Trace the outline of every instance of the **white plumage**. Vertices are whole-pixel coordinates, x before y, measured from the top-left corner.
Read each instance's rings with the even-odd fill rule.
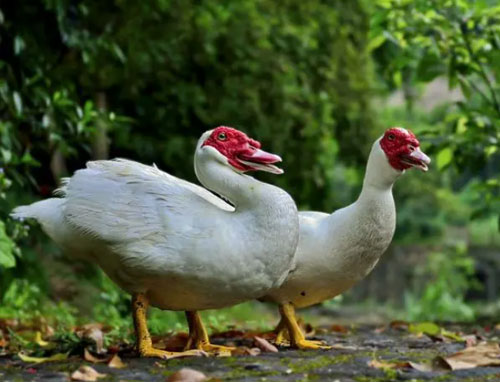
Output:
[[[236,207],[229,204],[205,189],[167,174],[154,167],[123,159],[89,162],[86,168],[76,172],[59,191],[61,198],[54,198],[17,208],[11,214],[16,218],[36,218],[50,237],[70,255],[96,262],[113,281],[129,293],[144,293],[152,305],[168,310],[198,310],[224,307],[262,296],[270,289],[281,284],[291,267],[298,238],[298,220],[296,207],[290,196],[282,190],[236,171],[228,165],[228,160],[213,147],[201,145],[211,135],[210,130],[201,137],[196,150],[197,170],[209,177],[211,190],[227,197]]]
[[[282,286],[270,292],[266,298],[278,303],[291,302],[297,307],[306,307],[334,297],[344,292],[366,276],[374,267],[391,242],[395,230],[396,214],[392,191],[392,184],[402,174],[390,166],[377,141],[373,146],[368,162],[363,189],[356,202],[331,214],[309,211],[299,212],[300,230],[299,243],[296,254],[296,266]]]
[[[426,171],[430,159],[418,149],[419,143],[415,136],[404,129],[397,128],[388,130],[385,135],[374,143],[368,160],[362,191],[356,202],[331,214],[311,211],[299,212],[300,229],[299,234],[299,242],[295,257],[296,265],[282,285],[270,291],[262,300],[279,303],[282,319],[277,329],[279,342],[283,341],[285,328],[287,328],[292,345],[303,349],[324,347],[316,341],[306,341],[298,326],[295,317],[294,309],[310,306],[332,298],[346,291],[365,277],[375,266],[389,245],[395,232],[396,212],[392,191],[393,184],[406,168],[414,166]],[[386,150],[380,145],[383,139]]]

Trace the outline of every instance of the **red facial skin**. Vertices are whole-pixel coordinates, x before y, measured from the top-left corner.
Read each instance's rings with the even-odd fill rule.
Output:
[[[233,128],[224,126],[216,127],[211,135],[205,141],[202,145],[202,147],[207,146],[211,146],[218,150],[223,155],[227,158],[229,163],[235,168],[244,172],[253,170],[252,168],[240,162],[236,158],[239,156],[250,156],[258,149],[262,146],[259,142],[250,138],[245,134]]]
[[[419,148],[420,144],[417,138],[411,131],[398,128],[390,128],[385,133],[380,142],[380,145],[388,158],[389,162],[394,169],[402,171],[413,167],[406,163],[402,162],[402,158],[411,154],[415,149]]]

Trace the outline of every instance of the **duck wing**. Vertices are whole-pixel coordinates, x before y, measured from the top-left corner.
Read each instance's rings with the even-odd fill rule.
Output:
[[[180,225],[188,226],[186,219],[194,221],[206,212],[216,210],[228,212],[234,211],[233,207],[204,188],[170,175],[154,167],[123,159],[88,162],[86,168],[78,171],[70,178],[66,180],[60,191],[65,197],[64,217],[66,221],[83,234],[110,243],[121,243],[139,240],[152,235],[165,237],[178,231]]]

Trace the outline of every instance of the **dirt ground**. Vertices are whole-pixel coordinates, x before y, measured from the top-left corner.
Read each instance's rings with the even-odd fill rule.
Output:
[[[360,325],[349,327],[347,333],[344,327],[328,327],[316,331],[315,338],[324,340],[337,348],[331,350],[299,351],[282,348],[277,352],[263,352],[259,355],[216,358],[187,358],[165,361],[150,359],[140,359],[131,354],[121,354],[122,359],[126,364],[126,368],[114,369],[102,364],[93,364],[83,361],[81,357],[75,356],[65,361],[36,364],[24,363],[15,356],[0,357],[0,380],[9,382],[32,381],[60,382],[70,380],[70,374],[83,364],[89,365],[106,376],[98,381],[149,382],[168,380],[169,376],[181,368],[190,368],[204,373],[211,381],[333,381],[341,382],[438,381],[500,381],[500,366],[480,367],[463,370],[450,370],[444,367],[437,357],[450,355],[465,348],[466,344],[462,341],[445,337],[413,334],[402,324],[384,326]],[[479,342],[486,340],[497,342],[499,333],[494,328],[454,325],[446,325],[445,330],[474,338]],[[241,345],[248,345],[248,339],[238,338],[237,333],[231,338],[214,338],[213,342],[221,344],[234,343]],[[384,363],[397,361],[398,368],[382,368],[374,367],[374,360]],[[434,365],[432,371],[419,371],[405,361],[410,361],[416,365]]]

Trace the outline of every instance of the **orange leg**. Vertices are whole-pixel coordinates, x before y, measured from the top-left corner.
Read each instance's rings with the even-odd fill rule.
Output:
[[[189,332],[189,338],[187,343],[185,349],[197,349],[202,350],[209,354],[216,355],[231,355],[231,352],[237,348],[210,344],[208,334],[205,328],[200,315],[197,311],[186,311],[186,317],[188,322]]]
[[[204,354],[197,350],[193,350],[181,352],[170,352],[153,348],[151,339],[147,325],[147,311],[149,304],[148,300],[143,293],[133,294],[132,301],[133,318],[138,352],[143,357],[154,357],[166,359],[189,356],[199,356]]]
[[[285,336],[285,330],[287,330],[291,346],[296,348],[305,350],[308,349],[331,349],[331,346],[324,345],[322,341],[316,341],[306,340],[306,339],[297,321],[293,304],[289,303],[280,304],[279,310],[285,327],[281,328],[278,327],[279,330],[277,340],[279,339],[283,343]]]

